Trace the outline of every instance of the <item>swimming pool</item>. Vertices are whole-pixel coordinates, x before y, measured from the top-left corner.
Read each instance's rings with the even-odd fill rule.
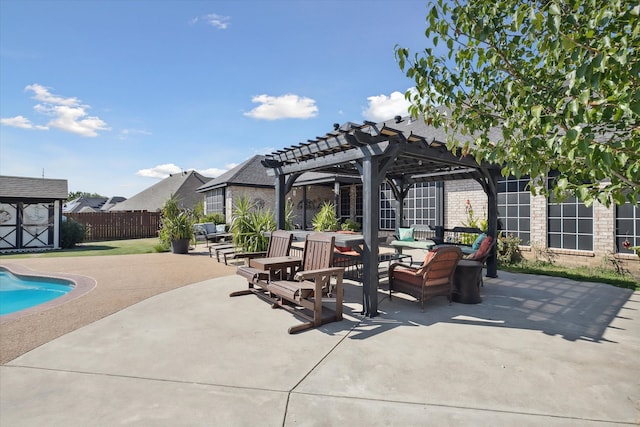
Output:
[[[6,315],[30,308],[50,301],[60,297],[72,291],[74,287],[73,282],[59,278],[16,275],[5,269],[0,267],[0,315]]]

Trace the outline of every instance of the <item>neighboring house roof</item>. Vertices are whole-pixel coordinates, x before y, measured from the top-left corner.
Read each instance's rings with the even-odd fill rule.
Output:
[[[128,200],[124,197],[120,196],[113,196],[108,199],[100,209],[102,211],[109,211],[115,204]]]
[[[126,200],[118,203],[109,210],[112,211],[148,211],[153,212],[160,211],[167,200],[173,195],[178,199],[183,208],[194,208],[198,202],[202,202],[202,196],[196,192],[198,188],[211,179],[200,174],[194,171],[186,171],[177,174],[173,174],[161,181]]]
[[[56,200],[65,200],[68,196],[68,185],[67,180],[63,179],[32,178],[26,177],[4,176],[0,176],[0,198],[18,198],[33,199]]]
[[[90,212],[95,212],[100,210],[108,199],[105,197],[80,197],[73,200],[66,202],[63,207],[63,212],[67,213]]]
[[[275,188],[275,178],[267,175],[267,170],[260,162],[266,158],[262,155],[255,155],[249,159],[234,168],[211,180],[196,190],[199,192],[203,192],[232,185],[237,186],[244,186],[268,188]]]
[[[240,186],[270,188],[275,188],[275,178],[267,174],[268,169],[261,163],[266,157],[262,155],[255,155],[241,164],[208,182],[196,190],[199,192],[204,192],[215,189],[230,186]],[[353,177],[324,173],[312,172],[308,172],[303,174],[295,181],[294,186],[309,185],[323,183],[332,183],[336,181],[343,182],[355,182]]]

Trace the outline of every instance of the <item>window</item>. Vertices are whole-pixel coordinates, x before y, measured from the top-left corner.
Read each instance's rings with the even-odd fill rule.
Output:
[[[575,197],[571,196],[560,203],[555,203],[551,198],[548,203],[548,247],[589,251],[593,250],[593,210],[591,206],[587,207]]]
[[[363,224],[363,187],[362,185],[358,185],[357,187],[356,185],[356,198],[355,202],[356,206],[356,212],[355,221],[361,224]]]
[[[405,204],[404,213],[405,219],[404,223],[408,225],[418,224],[423,225],[436,225],[437,220],[438,198],[437,183],[417,183],[411,187],[405,199]],[[395,229],[396,225],[395,200],[391,188],[387,183],[383,183],[380,188],[380,229]]]
[[[519,237],[521,240],[522,244],[530,244],[530,199],[531,195],[528,189],[529,178],[525,177],[518,179],[514,177],[498,180],[497,188],[498,217],[502,226],[503,233]]]
[[[379,199],[380,207],[380,229],[395,229],[396,225],[395,210],[393,206],[394,198],[391,188],[388,183],[383,183],[380,187],[380,201]]]
[[[436,225],[437,199],[436,183],[415,183],[410,189],[405,199],[406,205],[404,211],[407,225],[419,224],[420,225]]]
[[[350,193],[351,189],[347,186],[348,187],[340,187],[340,220],[343,221],[350,218]]]
[[[640,196],[638,199],[638,203],[634,204],[627,202],[626,204],[616,207],[616,251],[619,253],[633,253],[632,251],[624,246],[623,242],[629,241],[629,246],[640,246]]]
[[[225,195],[224,188],[220,188],[212,190],[206,192],[205,201],[206,199],[206,214],[217,213],[222,213],[224,216],[225,212],[224,208],[225,206]]]

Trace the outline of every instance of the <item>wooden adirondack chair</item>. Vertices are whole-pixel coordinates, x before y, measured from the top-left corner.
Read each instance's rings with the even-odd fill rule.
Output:
[[[276,278],[283,279],[282,271],[265,271],[254,268],[247,265],[238,267],[236,274],[246,278],[248,282],[248,289],[232,292],[229,297],[244,295],[259,292],[266,292],[267,283],[271,275]],[[288,256],[290,251],[293,238],[293,234],[283,230],[275,230],[271,235],[267,251],[261,252],[244,253],[242,256],[249,260],[255,258]]]
[[[331,267],[333,259],[335,237],[319,233],[314,233],[307,235],[303,252],[302,268],[295,274],[294,280],[282,280],[270,281],[267,288],[274,301],[274,308],[280,307],[309,321],[302,324],[290,327],[288,331],[291,334],[330,322],[342,320],[343,290],[343,283],[344,267]],[[335,303],[335,309],[328,308],[322,303]],[[331,277],[335,277],[335,284],[331,283]]]

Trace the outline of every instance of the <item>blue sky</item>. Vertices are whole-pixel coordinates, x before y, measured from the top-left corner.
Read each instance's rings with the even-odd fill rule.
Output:
[[[394,58],[394,45],[422,50],[425,46],[426,0],[223,1],[117,0],[108,1],[0,0],[0,175],[42,177],[68,179],[69,190],[130,197],[171,173],[194,169],[212,178],[254,155],[268,153],[331,132],[333,123],[376,121],[407,114],[403,94],[413,83],[400,70]]]

